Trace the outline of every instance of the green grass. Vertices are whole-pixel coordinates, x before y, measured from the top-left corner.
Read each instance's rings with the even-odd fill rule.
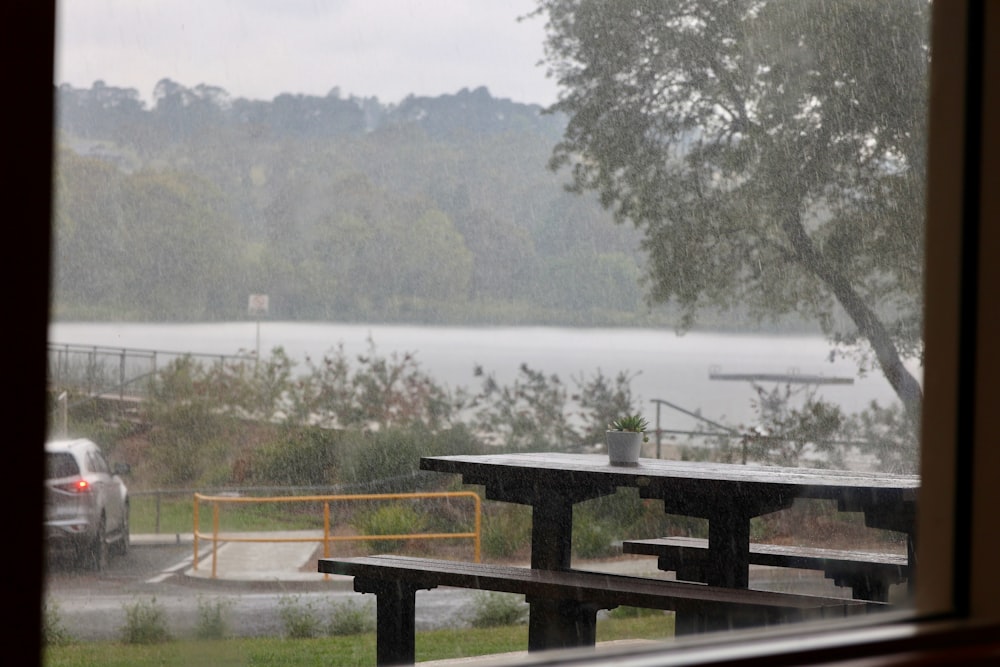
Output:
[[[220,530],[233,532],[250,531],[316,529],[322,528],[322,509],[315,503],[277,503],[241,504],[221,504],[219,510]],[[137,534],[158,532],[167,534],[190,533],[193,528],[193,496],[162,496],[159,505],[159,526],[157,526],[157,505],[154,496],[143,495],[131,498],[130,525],[131,532]],[[211,503],[201,502],[199,506],[199,520],[202,532],[211,532],[213,508]]]
[[[191,532],[193,527],[193,497],[188,495],[183,497],[169,496],[161,496],[159,511],[159,532],[170,534]],[[130,502],[130,531],[139,534],[157,532],[157,508],[154,496],[133,496]]]
[[[43,658],[44,667],[227,667],[232,666],[311,667],[322,664],[344,667],[375,665],[375,634],[299,639],[258,638],[205,641],[185,640],[153,645],[128,645],[118,642],[85,642],[47,648]],[[527,647],[527,625],[518,625],[486,629],[452,629],[418,633],[416,637],[416,661],[434,660],[520,651]],[[599,621],[597,627],[597,642],[631,638],[659,639],[673,634],[673,615],[658,614],[626,618],[611,618]]]

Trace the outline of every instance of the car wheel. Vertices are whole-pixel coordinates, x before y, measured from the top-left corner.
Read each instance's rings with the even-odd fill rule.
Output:
[[[106,535],[105,515],[102,515],[99,522],[97,532],[91,546],[89,557],[89,564],[91,569],[96,572],[100,572],[104,571],[107,565],[109,556],[109,550]]]
[[[114,550],[117,555],[123,556],[127,555],[130,544],[129,519],[129,506],[126,504],[120,525],[119,532],[119,538],[114,544]]]

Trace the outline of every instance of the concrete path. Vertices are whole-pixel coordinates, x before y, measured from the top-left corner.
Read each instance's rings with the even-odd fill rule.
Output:
[[[276,583],[327,584],[332,581],[351,587],[353,578],[317,573],[317,559],[322,557],[322,531],[276,531],[239,534],[240,539],[258,539],[262,541],[220,541],[213,553],[212,540],[200,539],[197,569],[193,565],[183,572],[184,576],[228,582],[239,582],[263,584]],[[757,566],[751,566],[751,584],[752,588],[832,596],[850,597],[850,589],[838,588],[820,572],[816,572]],[[640,556],[622,556],[617,558],[574,563],[576,568],[654,578],[673,579],[673,574],[657,570],[655,558]],[[193,543],[192,534],[166,535],[132,535],[133,543]]]
[[[185,572],[186,576],[201,578],[263,583],[274,582],[319,582],[330,581],[330,577],[317,572],[316,560],[322,553],[322,531],[312,530],[297,531],[273,531],[254,533],[240,533],[237,540],[221,540],[214,546],[211,539],[199,539],[199,557],[197,563]]]

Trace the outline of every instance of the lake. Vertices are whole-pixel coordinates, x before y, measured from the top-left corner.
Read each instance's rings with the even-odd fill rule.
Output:
[[[503,384],[513,383],[521,363],[549,375],[556,374],[572,391],[575,381],[591,377],[599,371],[611,379],[621,371],[636,375],[630,384],[644,414],[655,425],[656,399],[729,425],[753,424],[753,391],[748,381],[709,379],[710,372],[726,374],[777,373],[852,379],[854,384],[818,385],[818,394],[849,412],[859,411],[875,400],[884,405],[897,402],[893,390],[878,372],[859,378],[857,364],[841,357],[831,361],[829,344],[818,336],[776,336],[691,333],[680,336],[669,330],[640,329],[533,327],[452,327],[282,322],[199,324],[143,323],[52,323],[48,340],[53,343],[205,354],[234,354],[258,350],[265,358],[278,346],[300,364],[307,356],[316,361],[342,343],[349,358],[368,351],[371,339],[379,356],[411,352],[423,370],[440,384],[477,390],[480,380],[472,374],[477,364]],[[692,429],[702,425],[680,410],[661,403],[661,428]]]

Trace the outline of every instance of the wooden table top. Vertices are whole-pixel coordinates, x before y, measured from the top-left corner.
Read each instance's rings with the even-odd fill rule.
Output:
[[[761,486],[798,487],[808,496],[836,498],[846,490],[888,491],[902,500],[915,500],[920,484],[919,476],[869,472],[705,462],[664,460],[641,458],[638,467],[610,465],[605,454],[533,453],[439,456],[422,457],[420,469],[464,475],[467,483],[505,482],[571,484],[600,479],[615,485],[641,488],[661,481],[680,482],[709,482]]]

